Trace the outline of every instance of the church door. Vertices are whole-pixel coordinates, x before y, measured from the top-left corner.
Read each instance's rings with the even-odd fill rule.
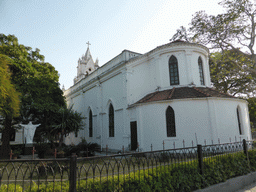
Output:
[[[137,135],[137,122],[135,121],[131,122],[130,123],[131,138],[131,150],[136,150],[138,146]]]

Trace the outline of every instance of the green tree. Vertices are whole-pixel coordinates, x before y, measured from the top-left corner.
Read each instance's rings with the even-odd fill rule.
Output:
[[[81,114],[77,112],[72,109],[73,106],[72,106],[68,108],[67,107],[59,108],[61,109],[57,111],[52,118],[52,121],[53,123],[50,128],[50,134],[52,137],[53,140],[57,135],[60,135],[59,143],[59,147],[60,149],[63,143],[64,137],[65,136],[66,136],[73,132],[77,134],[78,131],[82,129],[83,129],[84,124],[83,123],[83,119],[84,119]]]
[[[8,57],[12,62],[8,65],[11,72],[11,82],[15,87],[21,94],[21,98],[20,117],[18,118],[3,116],[6,123],[7,121],[9,126],[4,125],[4,130],[8,135],[8,130],[13,126],[14,122],[28,123],[29,121],[33,121],[37,123],[40,123],[47,127],[50,123],[48,120],[52,113],[58,111],[60,107],[65,106],[65,100],[63,96],[63,93],[59,87],[58,80],[58,73],[52,65],[44,61],[44,56],[40,54],[39,48],[34,51],[29,47],[22,45],[18,43],[18,39],[13,35],[8,35],[0,34],[0,53]],[[1,147],[0,156],[3,158],[7,158],[9,153],[9,137],[4,137],[4,133],[3,135],[2,148]]]
[[[11,82],[11,75],[8,66],[9,62],[10,64],[9,58],[4,55],[0,54],[0,114],[1,116],[5,116],[7,115],[15,117],[19,115],[19,104],[20,106],[19,94]]]
[[[253,98],[250,98],[246,101],[248,101],[248,106],[249,110],[250,120],[252,128],[254,128],[255,131],[256,127],[256,97],[251,97]]]
[[[225,8],[225,12],[217,15],[209,15],[202,11],[196,12],[192,19],[189,29],[187,30],[183,27],[177,30],[177,33],[173,36],[171,40],[182,39],[193,42],[195,42],[210,46],[210,50],[221,53],[222,55],[220,62],[226,62],[226,66],[232,66],[224,70],[237,67],[236,71],[242,71],[238,74],[245,73],[251,77],[251,86],[255,85],[256,71],[256,56],[254,51],[255,39],[256,36],[255,31],[256,26],[255,21],[256,5],[250,0],[224,0],[219,3]],[[254,93],[247,92],[249,96],[255,94],[255,90]],[[240,86],[240,78],[238,78],[239,82],[234,83]],[[239,86],[236,90],[241,90]],[[218,79],[213,81],[218,82]],[[241,92],[246,94],[246,91]],[[235,85],[228,85],[233,87]],[[214,57],[213,60],[217,60]]]
[[[218,91],[230,94],[234,96],[239,96],[252,93],[255,91],[255,84],[252,75],[242,68],[242,69],[238,68],[237,65],[233,64],[233,61],[236,61],[238,63],[247,63],[248,58],[242,56],[231,51],[225,51],[225,53],[216,52],[210,54],[210,63],[209,61],[211,78],[213,85]]]
[[[11,59],[10,59],[4,55],[0,54],[0,117],[3,124],[3,127],[1,127],[2,133],[2,148],[3,150],[7,150],[9,153],[9,147],[8,142],[9,144],[11,130],[12,126],[11,123],[13,118],[19,116],[19,111],[20,101],[19,97],[20,95],[16,90],[14,86],[11,82],[11,74],[9,70],[8,65],[10,63]]]

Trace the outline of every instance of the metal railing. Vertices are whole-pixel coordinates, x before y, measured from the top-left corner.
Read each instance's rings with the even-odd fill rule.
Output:
[[[203,159],[206,161],[214,157],[221,157],[230,154],[234,154],[240,151],[244,151],[248,159],[248,149],[252,148],[252,142],[243,140],[243,142],[236,142],[223,144],[207,145],[198,145],[193,147],[145,152],[141,152],[103,156],[79,158],[74,154],[71,158],[51,159],[19,160],[0,161],[0,186],[6,185],[7,189],[11,186],[15,188],[22,187],[23,191],[39,190],[41,186],[52,188],[53,192],[57,188],[61,190],[68,186],[69,191],[76,191],[77,188],[82,188],[85,190],[96,183],[111,185],[117,185],[117,190],[119,190],[120,184],[121,182],[125,190],[129,190],[129,181],[137,177],[141,180],[147,180],[150,174],[154,172],[157,174],[163,170],[170,170],[181,165],[186,169],[186,167],[196,166],[200,174],[203,174]]]

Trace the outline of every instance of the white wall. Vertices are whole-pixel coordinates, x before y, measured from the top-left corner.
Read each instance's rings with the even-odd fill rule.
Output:
[[[142,105],[137,107],[137,109],[141,115],[139,121],[143,121],[143,127],[138,127],[138,130],[143,130],[141,135],[143,142],[142,150],[150,150],[150,145],[153,145],[154,150],[158,150],[163,149],[163,140],[165,143],[165,149],[172,148],[175,141],[175,147],[183,147],[183,139],[185,142],[185,146],[188,147],[192,146],[192,140],[194,143],[194,147],[196,144],[196,137],[198,142],[202,142],[206,139],[210,140],[209,119],[207,108],[207,104],[206,100],[175,100],[170,102],[161,102],[149,104]],[[165,113],[168,106],[170,106],[174,109],[175,115],[176,133],[176,137],[167,137],[166,122],[166,117]]]
[[[215,110],[217,122],[216,128],[217,132],[217,138],[219,138],[221,142],[228,142],[230,141],[226,139],[231,137],[231,141],[235,141],[235,136],[238,142],[239,141],[243,139],[251,139],[251,133],[248,115],[247,103],[242,100],[235,99],[231,100],[227,100],[221,101],[218,100],[214,101],[215,105]],[[241,119],[242,135],[239,134],[238,122],[237,115],[237,109],[238,105],[241,109]]]
[[[228,99],[211,98],[207,99],[192,99],[176,100],[168,102],[158,102],[141,105],[136,107],[138,119],[138,136],[140,134],[139,143],[142,143],[141,147],[143,151],[150,150],[151,143],[153,145],[153,149],[158,150],[163,149],[163,139],[165,143],[165,149],[169,149],[174,147],[173,144],[175,141],[175,147],[191,147],[193,140],[193,145],[200,144],[207,144],[218,143],[219,138],[221,143],[223,143],[231,141],[235,142],[235,137],[240,139],[251,139],[250,127],[247,121],[248,111],[246,108],[246,103],[243,101],[235,99]],[[174,109],[175,115],[176,133],[176,137],[167,137],[165,112],[168,106],[170,106]],[[243,120],[243,133],[241,136],[239,133],[237,121],[236,109],[237,105],[241,105]],[[213,101],[214,105],[208,104]]]
[[[127,78],[128,98],[128,104],[132,104],[136,102],[148,94],[160,90],[170,89],[174,87],[178,87],[187,86],[193,82],[197,86],[201,86],[199,73],[198,60],[199,56],[201,56],[203,62],[203,66],[205,85],[203,86],[210,87],[211,85],[210,78],[210,74],[208,62],[208,53],[205,49],[198,45],[178,44],[174,46],[167,46],[154,52],[147,54],[147,56],[137,60],[131,62],[127,64],[128,72]],[[169,60],[172,55],[176,57],[178,61],[179,79],[179,85],[170,86],[169,65]]]
[[[103,78],[107,80],[99,81],[95,83],[90,85],[90,88],[86,87],[80,91],[75,98],[72,94],[69,98],[69,104],[73,103],[74,105],[73,109],[81,113],[85,118],[85,125],[84,130],[80,131],[77,138],[74,137],[74,134],[70,134],[66,139],[66,145],[71,143],[78,144],[80,141],[80,137],[84,137],[88,142],[96,142],[105,148],[107,144],[110,149],[121,149],[117,143],[122,143],[122,139],[124,135],[124,125],[126,121],[124,121],[124,108],[125,110],[127,105],[126,98],[126,73],[118,72],[120,73],[114,74],[109,73]],[[115,116],[115,137],[109,137],[109,128],[108,115],[110,102],[113,106],[115,111],[114,118]],[[93,117],[93,137],[89,137],[89,109],[93,110],[92,111]]]

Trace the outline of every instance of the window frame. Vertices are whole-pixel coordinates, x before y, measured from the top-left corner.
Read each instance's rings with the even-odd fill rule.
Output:
[[[179,74],[178,63],[178,59],[173,55],[172,55],[169,60],[169,71],[170,85],[178,85],[180,84],[179,79]],[[171,71],[172,70],[174,71]]]
[[[108,116],[109,114],[109,137],[114,137],[114,131],[115,133],[114,129],[115,125],[114,127],[115,120],[114,122],[114,108],[112,104],[110,102],[109,111],[108,109],[109,113]]]
[[[239,132],[240,135],[243,135],[242,127],[241,116],[241,112],[239,107],[236,108],[237,120]]]
[[[204,73],[203,62],[201,56],[200,57],[199,55],[198,60],[199,73],[200,83],[201,85],[205,85]]]
[[[93,137],[93,117],[91,109],[89,111],[89,137]]]
[[[165,112],[166,118],[166,129],[167,137],[176,137],[176,130],[175,117],[175,113],[172,107],[170,106],[168,106],[166,110],[166,114]]]

